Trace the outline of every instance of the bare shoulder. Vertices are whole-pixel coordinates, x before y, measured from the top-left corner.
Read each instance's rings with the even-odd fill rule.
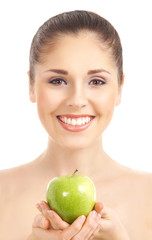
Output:
[[[151,239],[152,235],[152,173],[148,173],[146,174],[145,172],[144,177],[145,179],[143,187],[144,190],[143,191],[144,200],[145,206],[144,205],[145,213],[145,223],[147,230],[147,239]],[[145,197],[144,195],[145,193]]]
[[[147,195],[148,199],[150,197],[152,197],[152,173],[139,171],[133,171],[133,178],[138,185],[138,186],[140,190],[145,192],[145,198]]]
[[[152,197],[152,173],[147,173],[149,174],[146,174],[147,181],[149,194],[148,195]]]
[[[135,192],[139,192],[137,201],[140,202],[141,202],[141,207],[143,210],[145,221],[146,227],[150,233],[151,235],[152,233],[152,173],[139,171],[132,171],[132,178]]]
[[[0,172],[0,194],[1,196],[0,201],[8,202],[7,201],[15,191],[16,186],[17,187],[16,183],[18,182],[20,174],[21,174],[21,168],[19,167],[15,167],[17,168],[13,168],[2,170]],[[0,204],[0,206],[4,206],[2,205]]]
[[[28,211],[31,212],[33,208],[29,205],[31,200],[29,192],[30,186],[31,186],[30,181],[31,177],[27,173],[30,172],[30,167],[22,165],[20,166],[0,171],[0,223],[1,221],[0,228],[0,239],[10,239],[10,233],[12,237],[12,239],[23,239],[24,234],[26,234],[27,229],[27,225],[30,224],[30,219],[28,223],[27,220],[26,213],[28,216]],[[12,216],[15,216],[15,218],[12,223]],[[20,231],[16,232],[19,227]],[[34,206],[33,202],[32,201],[31,205]],[[9,227],[9,233],[8,230],[8,225]],[[22,217],[22,222],[21,220]],[[17,225],[17,230],[16,228]]]
[[[9,204],[11,198],[11,201],[17,201],[17,195],[18,197],[18,202],[22,195],[23,196],[27,194],[29,194],[30,190],[32,192],[33,187],[36,187],[36,184],[39,178],[39,168],[37,163],[37,159],[34,160],[30,162],[13,168],[2,170],[0,172],[0,208],[5,205],[1,204],[2,203],[4,203],[6,206],[7,202]]]
[[[148,198],[152,198],[152,173],[142,171],[132,170],[131,168],[130,172],[129,170],[127,175],[129,179],[130,177],[131,183],[132,181],[133,186],[137,187],[141,193],[141,194],[143,193],[145,194],[144,197],[150,199]]]
[[[14,174],[14,169],[4,169],[6,170],[1,170],[0,173],[0,190],[1,196],[5,195],[3,193],[4,189],[7,193],[7,188],[9,185],[13,185],[10,183],[14,182],[14,176],[13,172]]]
[[[147,226],[149,231],[152,237],[152,173],[147,173],[149,174],[145,174],[146,182],[145,187],[146,191],[145,196],[146,203],[145,207],[146,209],[145,213],[146,213]]]
[[[120,172],[120,179],[119,179],[122,183],[124,187],[125,190],[127,188],[129,194],[131,194],[138,200],[138,204],[140,202],[141,204],[146,206],[146,210],[147,209],[148,203],[150,200],[152,203],[152,173],[129,168],[123,166]],[[126,188],[125,187],[126,185]],[[152,204],[151,205],[152,207]]]
[[[1,221],[0,227],[0,231],[3,237],[3,233],[4,231],[5,233],[7,224],[6,223],[8,220],[8,215],[7,210],[10,211],[10,205],[11,207],[14,203],[14,201],[16,193],[17,185],[18,173],[19,169],[17,168],[14,168],[12,169],[1,170],[0,173],[0,210],[0,223]]]
[[[17,181],[18,177],[23,173],[25,169],[24,164],[22,167],[22,165],[17,167],[1,170],[0,173],[0,183],[1,187],[6,186],[8,184],[10,184],[14,182],[15,181]]]
[[[27,179],[28,174],[28,172],[30,176],[30,172],[29,169],[28,164],[26,164],[20,166],[8,169],[2,170],[0,172],[0,193],[1,199],[0,197],[0,202],[3,201],[6,203],[19,189],[22,183],[23,184],[25,181],[25,177],[27,182],[28,177]],[[0,204],[0,206],[4,206],[2,205]]]

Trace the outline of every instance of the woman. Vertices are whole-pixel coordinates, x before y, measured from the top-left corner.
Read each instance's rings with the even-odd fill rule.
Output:
[[[1,233],[0,237],[6,240],[11,238],[17,240],[21,239],[38,240],[46,239],[50,240],[65,239],[69,240],[78,239],[126,240],[131,239],[136,240],[152,238],[152,209],[151,205],[152,195],[151,187],[152,179],[152,174],[135,171],[119,164],[109,157],[104,151],[102,143],[102,135],[112,118],[115,106],[120,104],[124,79],[122,61],[122,52],[121,43],[117,32],[109,22],[95,13],[84,11],[72,11],[52,17],[40,27],[33,39],[30,54],[29,85],[30,100],[37,104],[38,115],[43,126],[48,134],[48,144],[46,150],[36,159],[30,163],[1,173]],[[50,210],[45,200],[47,183],[54,177],[73,173],[74,169],[78,169],[80,174],[89,176],[95,184],[97,195],[97,202],[93,211],[85,218],[81,216],[70,225],[62,220],[55,212]],[[36,204],[37,209],[33,206]]]

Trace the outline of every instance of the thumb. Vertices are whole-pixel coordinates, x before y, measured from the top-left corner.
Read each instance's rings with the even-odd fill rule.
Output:
[[[102,209],[103,211],[104,206],[102,202],[96,202],[94,209],[96,212],[101,214]]]
[[[95,205],[94,209],[97,213],[101,214],[101,217],[108,220],[109,219],[113,218],[114,214],[115,216],[115,211],[112,209],[105,206],[104,206],[102,202],[97,202]]]
[[[104,205],[101,211],[100,210],[101,218],[108,220],[117,219],[118,217],[118,216],[115,210],[107,207],[105,206]]]

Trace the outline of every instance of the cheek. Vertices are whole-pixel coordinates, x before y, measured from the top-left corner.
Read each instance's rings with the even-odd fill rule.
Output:
[[[96,110],[101,116],[111,119],[111,118],[113,114],[114,109],[116,101],[116,96],[115,92],[109,91],[110,92],[102,93],[97,97],[96,98]]]
[[[50,114],[55,112],[59,106],[62,100],[62,95],[57,91],[51,91],[47,90],[47,91],[42,89],[41,90],[37,92],[37,105],[38,111],[42,112],[46,114]]]
[[[63,98],[61,94],[59,92],[55,91],[50,91],[50,89],[49,89],[42,88],[37,91],[37,110],[40,121],[47,132],[52,132],[55,127],[54,124],[54,118],[56,117],[57,113],[57,112],[62,101],[61,97],[62,98]]]
[[[61,95],[55,91],[50,91],[50,89],[41,88],[37,90],[37,97],[36,95],[37,101],[37,110],[39,118],[42,124],[46,129],[50,128],[50,125],[53,126],[53,123],[51,115],[55,114],[54,113],[58,108],[60,104],[61,99]],[[54,115],[53,117],[55,117]]]

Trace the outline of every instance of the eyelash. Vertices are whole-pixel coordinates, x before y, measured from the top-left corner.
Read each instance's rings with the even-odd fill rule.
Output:
[[[51,80],[49,83],[53,85],[60,86],[64,85],[63,84],[63,81],[65,85],[67,85],[66,81],[60,78],[56,78],[56,79]],[[94,79],[89,82],[95,81],[97,84],[91,84],[93,83],[89,84],[92,85],[101,86],[105,84],[105,81],[98,79]],[[62,84],[60,84],[61,82],[62,80]]]
[[[94,79],[89,82],[93,82],[93,81],[97,83],[98,84],[94,84],[97,86],[101,86],[105,84],[105,81],[98,79]],[[94,85],[92,83],[89,85]]]
[[[60,78],[57,78],[52,80],[48,83],[58,86],[56,85],[60,86],[64,84],[56,84],[54,83],[57,82],[59,83],[59,80],[61,83],[61,81],[65,83],[66,86],[67,84],[64,80]]]

